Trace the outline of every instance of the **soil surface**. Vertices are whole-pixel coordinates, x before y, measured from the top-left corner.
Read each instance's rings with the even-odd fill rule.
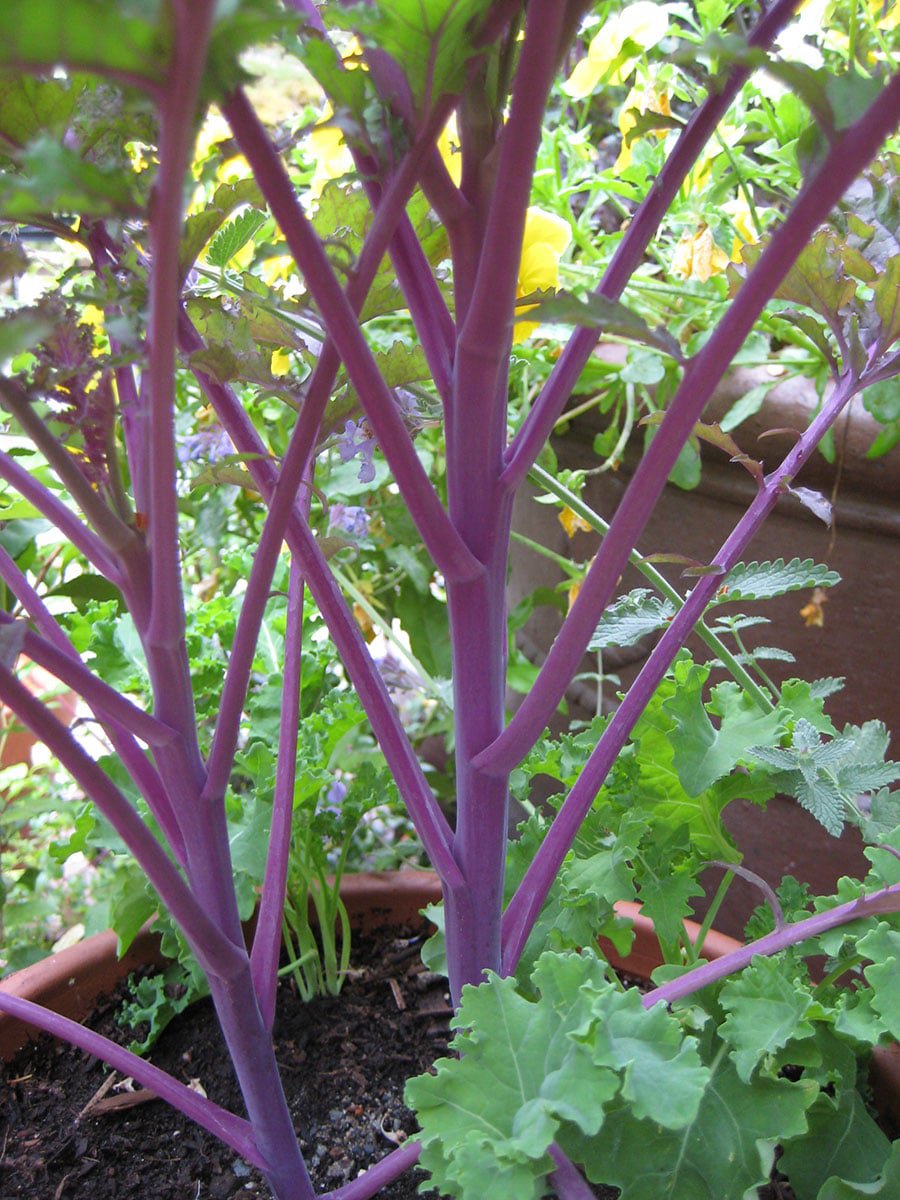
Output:
[[[296,1128],[305,1131],[301,1143],[316,1187],[323,1192],[349,1181],[416,1132],[415,1119],[402,1103],[403,1085],[410,1076],[424,1072],[447,1049],[449,1005],[443,979],[426,973],[419,958],[421,936],[398,937],[394,931],[354,939],[354,973],[339,996],[301,1004],[287,982],[281,982],[275,1030],[276,1051]],[[5,1070],[6,1083],[0,1096],[0,1200],[207,1200],[270,1195],[261,1177],[226,1147],[156,1098],[129,1107],[129,1094],[101,1063],[66,1045],[45,1038],[23,1051]],[[196,1079],[211,1099],[235,1112],[243,1112],[237,1085],[209,1001],[192,1006],[169,1026],[151,1053],[151,1060],[187,1084]],[[100,1003],[90,1026],[127,1045],[130,1035],[115,1022],[124,992]],[[417,1190],[424,1174],[411,1171],[379,1194],[379,1200],[422,1200]],[[793,1200],[793,1192],[776,1182],[760,1193],[760,1200]],[[616,1200],[617,1190],[599,1187],[594,1193],[598,1200]],[[440,1200],[432,1190],[426,1200]]]

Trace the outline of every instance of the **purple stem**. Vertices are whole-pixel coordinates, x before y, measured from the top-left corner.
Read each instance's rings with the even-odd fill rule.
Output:
[[[172,649],[184,636],[184,618],[178,532],[178,508],[174,422],[177,315],[181,281],[179,262],[184,183],[194,137],[194,119],[215,6],[213,0],[195,0],[189,13],[179,4],[173,13],[174,37],[167,79],[160,106],[159,167],[154,187],[150,233],[151,260],[148,345],[150,504],[147,516],[153,587],[149,627],[143,632],[150,642]],[[192,714],[180,713],[179,727],[188,720],[193,724]],[[184,693],[182,679],[172,691]]]
[[[131,1077],[236,1151],[246,1161],[259,1168],[266,1167],[256,1147],[250,1124],[179,1082],[166,1072],[100,1034],[28,1000],[6,993],[0,981],[0,1011],[34,1026],[102,1060],[126,1076]]]
[[[651,653],[584,766],[504,914],[504,968],[513,971],[548,892],[579,829],[607,775],[673,659],[721,585],[721,572],[701,577]],[[841,380],[806,431],[781,464],[765,480],[758,493],[713,560],[725,572],[735,564],[781,496],[783,483],[793,478],[812,455],[820,440],[861,385],[858,379],[848,377]]]
[[[271,827],[265,873],[251,953],[251,971],[263,1020],[270,1029],[274,1020],[278,962],[281,944],[284,901],[290,848],[300,716],[304,579],[299,565],[292,560],[289,581],[284,658],[282,704],[280,719],[277,762]]]
[[[116,752],[122,760],[161,827],[178,862],[183,866],[185,862],[185,850],[182,836],[167,793],[157,773],[129,731],[114,720],[106,718],[102,712],[96,712]],[[81,660],[69,639],[14,561],[4,549],[0,546],[0,576],[34,622],[46,642],[81,666]]]
[[[548,1153],[556,1165],[556,1169],[548,1176],[548,1181],[554,1189],[560,1200],[594,1200],[595,1193],[573,1163],[557,1145],[553,1144],[549,1148]]]
[[[256,115],[242,93],[234,93],[221,107],[298,265],[340,355],[398,485],[417,524],[428,552],[447,579],[472,579],[482,570],[454,529],[417,456],[414,445],[348,301],[336,277],[320,241],[302,209],[283,164]]]
[[[227,669],[220,710],[207,767],[206,795],[223,795],[231,771],[245,695],[260,625],[288,518],[302,480],[313,457],[319,430],[341,361],[331,338],[326,339],[308,387],[299,419],[294,427],[270,503],[261,539],[254,558]],[[347,287],[347,297],[355,313],[361,309],[415,183],[418,153],[409,154],[385,191],[362,248],[356,269]]]
[[[768,956],[844,924],[874,916],[900,912],[900,882],[871,894],[815,914],[801,921],[788,924],[756,941],[713,961],[705,963],[674,980],[645,994],[642,998],[643,1005],[648,1008],[659,1002],[672,1003],[744,968],[758,955]]]
[[[26,393],[14,381],[0,379],[0,395],[3,405],[12,415],[36,448],[40,451],[98,536],[112,554],[117,557],[135,540],[135,532],[111,510],[91,485],[68,450],[50,431],[34,410]]]
[[[29,630],[24,630],[21,650],[36,663],[45,668],[58,679],[80,695],[96,711],[119,723],[132,734],[151,745],[164,745],[177,737],[176,733],[153,716],[140,709],[129,699],[94,675],[79,659]],[[0,626],[16,625],[16,621],[6,613],[0,613]]]
[[[621,501],[599,551],[528,696],[499,738],[480,757],[476,765],[497,772],[510,771],[534,744],[558,704],[583,655],[598,620],[659,497],[674,463],[713,391],[757,319],[811,235],[895,127],[900,111],[900,76],[896,74],[867,112],[836,141],[815,176],[805,185],[790,212],[748,276],[726,314],[701,351],[688,363],[681,383],[654,440],[643,457]]]
[[[526,212],[531,194],[534,165],[540,143],[547,98],[555,73],[559,39],[566,7],[557,0],[532,0],[527,11],[525,36],[514,86],[509,118],[499,138],[499,162],[484,235],[484,241],[469,307],[460,333],[458,354],[465,348],[469,353],[499,360],[507,357],[512,331],[518,270],[521,258]]]
[[[47,488],[4,451],[0,451],[0,477],[8,483],[26,500],[42,513],[79,552],[106,578],[115,585],[121,587],[123,582],[122,574],[114,558],[100,539],[86,526]]]
[[[460,886],[461,876],[452,856],[452,833],[428,785],[369,651],[311,531],[295,507],[289,518],[285,536],[292,554],[300,560],[311,592],[329,628],[333,640],[370,721],[398,787],[405,800],[434,867],[448,886]],[[232,389],[198,370],[194,370],[200,386],[239,452],[261,456],[248,460],[247,468],[268,503],[277,481],[276,469],[267,457],[262,442]],[[189,355],[205,345],[185,315],[180,326],[181,348]]]
[[[169,910],[184,932],[200,964],[207,973],[224,977],[236,972],[246,960],[245,951],[221,933],[191,892],[155,838],[118,788],[44,704],[35,698],[7,668],[0,666],[0,698],[48,748],[92,800],[122,838]]]
[[[468,886],[446,896],[446,935],[451,995],[457,1000],[465,983],[478,984],[485,969],[500,970],[503,882],[508,833],[508,779],[473,768],[473,759],[502,732],[504,719],[507,633],[505,591],[511,496],[497,488],[505,439],[506,375],[516,280],[531,179],[547,94],[551,86],[563,6],[556,0],[536,0],[529,9],[525,39],[509,123],[505,132],[496,190],[487,221],[488,235],[468,317],[458,343],[453,397],[446,432],[449,509],[452,523],[469,549],[484,566],[483,576],[471,581],[447,580],[447,593],[453,661],[457,818],[454,857]]]
[[[408,1141],[374,1165],[368,1168],[363,1175],[352,1181],[324,1194],[319,1200],[368,1200],[416,1164],[421,1152],[421,1145],[416,1141]]]
[[[713,92],[693,114],[647,195],[636,212],[595,293],[610,299],[617,299],[627,285],[694,162],[751,73],[751,68],[740,66],[733,70],[720,91]],[[507,451],[503,484],[514,489],[522,482],[546,442],[603,330],[582,328],[574,332],[537,399]],[[771,44],[791,18],[800,0],[776,0],[749,35],[748,46],[764,50]]]

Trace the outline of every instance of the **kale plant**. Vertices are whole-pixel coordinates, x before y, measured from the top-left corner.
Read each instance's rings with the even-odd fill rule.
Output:
[[[863,1164],[820,1152],[866,1115],[848,1085],[856,1064],[824,1055],[836,1029],[862,1045],[900,1034],[895,992],[900,881],[895,853],[897,814],[879,730],[830,730],[812,689],[772,695],[729,642],[721,602],[830,580],[814,563],[738,564],[755,530],[786,495],[827,516],[827,505],[796,479],[852,397],[881,386],[900,368],[896,156],[881,152],[900,120],[900,80],[882,43],[854,33],[842,70],[791,62],[772,51],[800,2],[774,0],[745,31],[746,6],[599,5],[587,70],[611,101],[627,66],[683,23],[695,77],[673,113],[635,99],[625,106],[628,146],[645,130],[666,137],[666,155],[593,280],[592,294],[550,297],[566,233],[531,208],[534,170],[553,85],[592,6],[585,0],[393,0],[319,6],[312,0],[7,0],[0,60],[0,211],[7,222],[47,232],[69,252],[53,294],[13,307],[0,329],[0,400],[9,418],[0,474],[21,515],[42,517],[90,566],[94,594],[127,610],[135,668],[109,677],[81,656],[76,627],[1,549],[0,576],[25,615],[0,623],[0,699],[43,741],[131,851],[203,970],[244,1097],[246,1117],[229,1113],[102,1037],[0,991],[0,1007],[101,1057],[204,1125],[262,1171],[278,1200],[314,1197],[270,1041],[296,794],[304,591],[311,593],[444,891],[446,956],[461,1058],[409,1086],[424,1133],[332,1196],[364,1200],[422,1156],[438,1185],[459,1195],[587,1197],[586,1177],[619,1185],[630,1200],[659,1195],[735,1197],[765,1178],[779,1137],[802,1200],[894,1188],[898,1162],[869,1127]],[[513,504],[605,333],[666,356],[674,389],[550,651],[517,711],[508,721],[506,577]],[[677,961],[649,995],[622,994],[590,949],[612,891],[633,887],[656,903],[661,936],[675,955],[682,909],[697,887],[687,868],[699,846],[733,862],[717,838],[717,816],[746,773],[764,791],[786,786],[831,829],[851,814],[876,836],[871,877],[718,962]],[[453,823],[439,804],[332,568],[315,465],[322,450],[334,449],[361,485],[389,474],[446,598],[455,764]],[[694,172],[752,72],[765,71],[795,91],[810,117],[795,149],[804,179],[731,270],[731,296],[719,317],[683,339],[653,326],[623,300],[665,215]],[[710,439],[756,479],[757,495],[711,563],[690,565],[691,591],[614,602],[619,578],[685,446]],[[701,417],[712,392],[771,302],[831,371],[832,382],[810,424],[769,470]],[[510,780],[540,740],[590,644],[631,637],[654,624],[663,631],[639,676],[607,723],[595,727],[551,821],[522,838],[506,892]],[[208,543],[249,490],[265,504],[211,730],[198,724],[198,673],[187,642],[184,464],[201,458],[211,494]],[[260,632],[283,542],[290,552],[276,765],[263,882],[252,949],[245,950],[226,819]],[[240,55],[264,42],[302,62],[328,96],[330,115],[313,130],[330,170],[303,163],[300,123],[270,129]],[[47,669],[89,706],[115,764],[100,762],[16,676],[21,652]],[[511,350],[543,321],[575,326],[538,393],[515,414],[509,405]],[[794,948],[806,943],[861,971],[866,988],[807,990]],[[577,895],[596,901],[593,921],[563,920],[561,947],[522,957],[548,900],[578,911]],[[218,105],[218,141],[241,167],[213,185],[194,146],[210,103]],[[664,813],[622,784],[656,762],[682,789]],[[680,655],[697,622],[735,678],[707,691],[708,668]],[[680,243],[680,261],[719,262],[709,228]],[[386,338],[379,317],[408,311],[415,343]],[[416,436],[437,421],[441,430],[440,473]],[[3,275],[21,277],[24,257],[14,238],[2,246]],[[606,832],[590,827],[611,778]],[[148,706],[134,701],[135,672],[147,682]],[[572,847],[591,835],[595,851],[580,863]],[[95,341],[83,318],[100,316],[106,335]],[[878,788],[866,817],[855,796]],[[241,267],[260,247],[259,274]],[[628,749],[652,741],[659,758]]]

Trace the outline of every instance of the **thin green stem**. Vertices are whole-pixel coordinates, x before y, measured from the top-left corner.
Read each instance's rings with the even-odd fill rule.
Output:
[[[706,914],[702,921],[695,941],[691,944],[688,938],[687,943],[687,950],[690,962],[695,963],[701,955],[704,943],[730,887],[735,877],[733,872],[727,871],[720,882]]]
[[[694,630],[707,647],[716,654],[724,666],[763,711],[771,711],[775,708],[770,696],[756,683],[738,659],[714,632],[707,627],[703,621],[699,621]],[[602,536],[608,532],[609,524],[577,496],[542,468],[534,466],[529,473],[530,480],[553,493]],[[635,548],[629,556],[629,560],[657,590],[680,608],[684,603],[684,598]],[[776,695],[779,691],[767,680]],[[567,563],[566,568],[569,572],[572,565]]]

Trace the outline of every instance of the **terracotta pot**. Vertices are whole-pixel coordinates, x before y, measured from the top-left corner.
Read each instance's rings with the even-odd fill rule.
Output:
[[[108,930],[0,981],[0,989],[33,1001],[78,1020],[87,1015],[96,1000],[141,965],[162,963],[157,936],[142,930],[122,960],[115,959],[116,936]],[[441,899],[440,882],[432,871],[406,871],[345,876],[341,891],[353,928],[368,931],[386,923],[407,924],[417,918],[422,908]],[[663,960],[652,922],[641,914],[640,905],[622,901],[615,906],[618,914],[633,919],[635,936],[631,952],[623,958],[604,940],[600,944],[612,965],[645,979]],[[900,1129],[900,1045],[875,1050],[870,1078],[878,1106]],[[0,1060],[9,1061],[28,1039],[37,1035],[33,1027],[0,1013]],[[704,941],[704,956],[712,961],[740,947],[739,941],[711,930]],[[690,940],[696,941],[700,926],[690,921],[685,923]]]
[[[74,1020],[82,1020],[92,1009],[98,997],[111,991],[133,971],[144,965],[162,965],[167,961],[161,954],[159,937],[144,927],[122,958],[116,958],[116,935],[110,930],[97,934],[15,973],[0,982],[0,990],[40,1004]],[[429,871],[406,871],[344,876],[341,893],[353,928],[364,932],[389,922],[405,924],[415,921],[421,908],[441,899],[441,888],[436,875]],[[36,1028],[0,1012],[0,1060],[7,1061],[29,1040],[40,1036]]]
[[[60,690],[59,681],[49,671],[22,658],[19,672],[21,680],[31,693],[40,698],[50,696],[49,707],[63,724],[70,725],[76,714],[77,698],[71,691]],[[30,730],[21,725],[9,709],[0,709],[0,767],[7,767],[21,763],[30,763],[32,750],[37,740]]]
[[[896,635],[896,582],[900,575],[900,448],[875,461],[865,455],[879,428],[856,400],[835,427],[835,442],[844,452],[840,469],[816,455],[798,476],[798,483],[835,497],[833,531],[790,497],[785,497],[746,550],[745,560],[810,558],[839,571],[843,583],[828,592],[823,627],[807,626],[799,614],[810,596],[795,592],[768,603],[734,605],[735,610],[771,618],[772,625],[747,630],[749,645],[773,644],[794,654],[796,663],[767,663],[774,678],[846,676],[846,687],[827,702],[837,728],[880,718],[894,734],[893,758],[900,757],[900,642]],[[869,868],[855,830],[836,840],[792,800],[774,800],[765,812],[739,801],[730,805],[725,820],[744,855],[744,864],[776,887],[786,873],[804,880],[819,894],[832,892],[840,875],[864,875]],[[703,445],[703,477],[694,492],[667,486],[638,544],[643,553],[676,552],[708,563],[755,495],[754,479],[722,452]],[[787,378],[770,391],[761,410],[732,432],[740,448],[772,469],[794,443],[786,431],[805,427],[818,401],[811,383],[804,378]],[[584,562],[597,550],[598,538],[585,532],[568,539],[553,507],[533,503],[534,491],[525,486],[517,497],[513,528],[559,554]],[[509,593],[511,607],[539,587],[552,588],[564,579],[559,567],[521,544],[512,544]],[[639,459],[641,435],[634,438],[618,471],[588,477],[584,497],[605,519],[611,519]],[[591,446],[599,427],[594,413],[579,416],[553,444],[561,467],[591,469],[599,464]],[[546,606],[536,609],[520,633],[520,646],[532,661],[542,662],[560,624],[559,612]],[[703,420],[719,419],[740,396],[772,376],[764,368],[731,371],[706,410]],[[724,931],[738,937],[759,897],[749,883],[736,879],[715,922]],[[622,691],[634,680],[654,642],[649,638],[637,646],[605,653],[604,670],[620,676]],[[577,716],[591,716],[596,709],[596,690],[582,681],[571,688],[567,699]],[[630,565],[622,575],[621,593],[648,584]],[[597,351],[610,362],[620,360],[623,348],[602,346]],[[677,567],[663,567],[674,584],[685,588]],[[580,671],[596,671],[596,658],[585,657]],[[767,429],[782,430],[781,435],[759,440]],[[698,642],[692,647],[701,657],[710,657]],[[609,703],[618,688],[608,687]]]

